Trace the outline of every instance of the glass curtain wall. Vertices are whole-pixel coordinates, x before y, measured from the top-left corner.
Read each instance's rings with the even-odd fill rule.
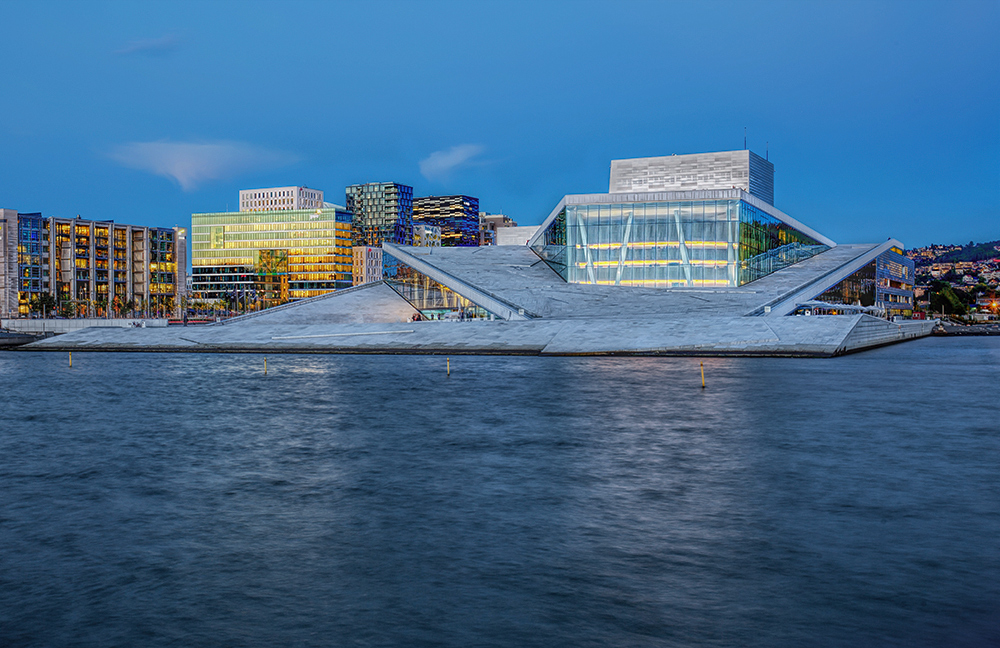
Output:
[[[745,284],[818,253],[829,248],[777,219],[739,200],[568,205],[546,230],[534,248],[537,254],[567,281],[573,283],[654,287],[733,287]]]
[[[424,318],[432,320],[443,319],[491,319],[495,317],[490,312],[408,265],[383,250],[383,278],[389,286],[421,313]]]
[[[833,304],[869,306],[874,306],[876,302],[876,260],[868,264],[815,298],[815,300]]]
[[[883,309],[889,318],[896,315],[907,316],[912,315],[913,299],[913,272],[914,262],[903,255],[901,250],[894,248],[881,254],[874,260],[845,279],[816,297],[815,300],[835,304],[873,306]]]
[[[740,216],[739,239],[739,251],[740,265],[738,285],[744,285],[829,249],[829,247],[802,233],[776,218],[742,201],[738,201]]]
[[[192,247],[193,291],[205,299],[215,299],[222,295],[209,284],[217,283],[208,276],[230,274],[225,268],[250,268],[259,275],[267,275],[259,292],[277,294],[276,302],[312,297],[352,286],[351,227],[352,213],[337,209],[289,210],[196,214],[192,214]],[[283,254],[282,266],[285,279],[274,281],[275,271],[257,272],[263,253],[266,263],[273,263],[279,251]]]
[[[878,256],[876,269],[877,299],[890,317],[897,315],[912,316],[914,299],[913,292],[914,271],[915,267],[914,261],[904,256],[903,251],[894,247]]]
[[[39,295],[48,291],[47,271],[42,255],[46,240],[48,238],[47,223],[40,213],[33,214],[18,214],[18,235],[17,256],[19,280],[18,290],[19,314],[26,317],[32,310],[31,301]]]
[[[566,215],[567,211],[564,207],[546,229],[533,249],[543,260],[567,282],[571,282],[567,266],[567,246]]]

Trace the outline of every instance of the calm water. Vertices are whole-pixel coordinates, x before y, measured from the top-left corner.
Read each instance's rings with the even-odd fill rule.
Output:
[[[837,359],[705,359],[708,390],[700,390],[699,359],[453,357],[450,378],[443,357],[270,356],[266,378],[259,355],[76,354],[70,370],[66,355],[0,352],[0,646],[986,646],[1000,643],[1000,338],[927,339]]]

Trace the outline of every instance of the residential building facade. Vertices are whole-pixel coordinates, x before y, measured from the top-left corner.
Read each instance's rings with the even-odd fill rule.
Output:
[[[413,227],[413,245],[417,247],[441,247],[441,228],[436,226],[422,223],[416,223]]]
[[[382,279],[383,271],[383,263],[382,248],[373,246],[355,246],[353,249],[353,265],[352,269],[354,286],[378,281]]]
[[[378,247],[385,241],[407,245],[412,244],[413,208],[413,190],[410,186],[389,182],[383,183],[369,183],[349,186],[346,190],[346,209],[353,214],[352,227],[352,245]]]
[[[51,295],[60,313],[69,316],[106,316],[138,312],[151,316],[167,316],[180,314],[186,283],[186,231],[182,228],[155,228],[73,218],[44,217],[41,213],[21,213],[4,208],[0,213],[0,245],[3,251],[0,266],[0,317],[27,317],[38,310],[32,305],[41,295]]]
[[[537,233],[539,226],[514,226],[512,227],[504,227],[496,230],[495,235],[495,245],[503,246],[516,245],[526,245],[529,240]]]

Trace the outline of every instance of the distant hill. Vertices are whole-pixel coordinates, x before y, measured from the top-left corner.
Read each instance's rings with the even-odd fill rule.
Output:
[[[943,254],[934,259],[934,263],[950,263],[968,261],[981,261],[1000,257],[1000,240],[972,245],[967,245],[958,250],[954,250]]]

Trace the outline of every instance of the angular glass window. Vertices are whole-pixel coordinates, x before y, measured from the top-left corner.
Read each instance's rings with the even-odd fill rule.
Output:
[[[532,248],[540,258],[565,280],[569,281],[567,274],[567,244],[566,221],[566,209],[564,208],[546,229],[536,244]]]
[[[494,314],[462,296],[440,283],[399,260],[383,250],[383,280],[397,293],[419,311],[424,318],[432,320],[447,319],[493,319]]]
[[[815,298],[815,300],[835,305],[874,306],[876,302],[876,260],[868,264]]]

